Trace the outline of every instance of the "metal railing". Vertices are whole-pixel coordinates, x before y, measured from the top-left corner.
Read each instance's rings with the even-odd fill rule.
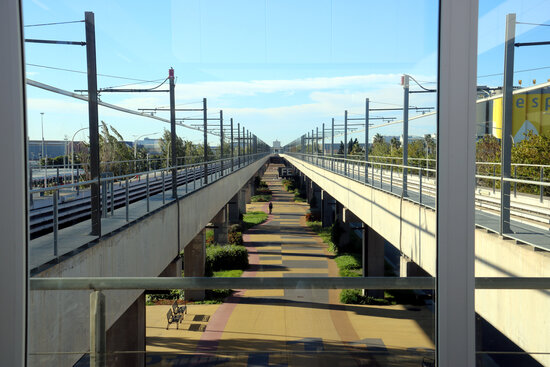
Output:
[[[143,216],[150,212],[150,199],[153,194],[162,194],[162,205],[166,204],[168,191],[169,199],[176,199],[187,195],[240,169],[249,165],[264,157],[270,153],[258,153],[251,155],[196,163],[116,176],[105,176],[99,178],[101,201],[101,213],[103,218],[113,217],[116,209],[124,208],[126,222],[130,222],[130,204],[145,200],[146,206]],[[69,200],[63,200],[64,203],[68,203],[73,199],[84,199],[82,205],[89,205],[89,197],[82,197],[81,191],[83,187],[87,187],[98,181],[88,180],[76,183],[29,190],[31,196],[36,193],[52,197],[51,215],[53,238],[53,256],[59,256],[58,246],[59,242],[60,200],[62,190],[69,190],[76,189],[76,196],[68,196]],[[172,184],[171,176],[175,167],[177,173],[178,183],[181,193],[174,197],[170,191]],[[130,192],[134,190],[139,191],[139,195]],[[119,190],[115,190],[118,185]]]
[[[107,365],[106,299],[105,290],[163,290],[180,289],[193,290],[216,289],[367,289],[373,290],[406,289],[412,290],[416,289],[433,290],[436,286],[436,279],[431,277],[411,277],[407,278],[393,277],[327,277],[323,278],[315,277],[255,277],[233,278],[185,277],[169,278],[165,277],[153,278],[108,278],[97,277],[93,278],[31,278],[29,282],[31,291],[74,290],[91,290],[89,307],[90,319],[90,341],[89,350],[80,353],[90,353],[90,366],[97,367],[102,367]],[[475,289],[494,289],[545,290],[550,289],[550,278],[485,277],[477,277],[475,281]]]

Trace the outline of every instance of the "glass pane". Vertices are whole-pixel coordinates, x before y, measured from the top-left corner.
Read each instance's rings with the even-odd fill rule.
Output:
[[[548,40],[550,2],[509,1],[499,2],[481,0],[479,4],[477,132],[476,157],[476,277],[548,277],[550,244],[548,207],[549,199],[550,157],[546,153],[550,147],[550,121],[548,113],[548,46],[535,43]],[[476,290],[476,345],[479,366],[507,365],[537,366],[550,364],[550,346],[544,329],[545,317],[540,311],[549,308],[550,300],[547,291],[531,290]],[[507,39],[511,46],[506,48]]]
[[[66,2],[23,0],[26,65],[30,187],[30,243],[28,258],[31,278],[62,278],[58,284],[67,288],[72,278],[107,278],[104,283],[68,290],[34,289],[29,292],[28,349],[29,365],[89,365],[104,357],[109,365],[224,364],[434,366],[435,350],[436,195],[438,0],[373,2],[335,1],[196,1],[138,4],[127,2]],[[219,278],[264,278],[265,285],[241,289],[234,279],[228,285],[182,289],[133,283],[131,278],[182,277],[191,284],[198,277],[221,282]],[[385,281],[385,287],[357,285],[360,278]],[[105,324],[106,332],[90,327],[90,320]],[[411,278],[409,285],[394,289],[400,278]],[[97,92],[97,129],[94,133],[94,99]],[[270,287],[271,282],[292,282],[290,286]],[[122,289],[102,289],[113,280]],[[318,278],[327,278],[326,284],[338,285],[318,287]],[[95,63],[91,48],[95,42]]]

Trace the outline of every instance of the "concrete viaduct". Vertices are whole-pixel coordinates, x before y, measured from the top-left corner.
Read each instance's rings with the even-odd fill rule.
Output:
[[[384,276],[384,245],[386,241],[401,252],[400,277],[436,275],[436,213],[434,209],[408,200],[402,197],[372,187],[304,161],[288,154],[282,154],[288,165],[299,171],[301,184],[306,190],[308,202],[314,197],[321,209],[323,224],[327,225],[336,220],[342,230],[341,242],[345,242],[350,223],[361,223],[366,232],[364,253],[368,276]],[[550,338],[541,338],[540,330],[550,330],[550,319],[543,310],[550,310],[550,294],[544,290],[476,290],[475,298],[476,312],[497,329],[526,352],[550,350]],[[510,240],[476,227],[475,234],[475,277],[550,277],[550,252],[537,250],[533,247]],[[550,365],[550,357],[546,354],[531,355],[543,365]]]
[[[144,277],[181,276],[183,253],[185,276],[204,276],[205,258],[205,228],[210,222],[215,228],[215,235],[220,243],[226,242],[228,224],[239,220],[239,214],[246,211],[245,205],[253,194],[255,177],[263,172],[270,157],[266,156],[232,173],[154,211],[123,228],[103,236],[89,245],[88,249],[67,258],[39,273],[34,277]],[[89,291],[35,291],[30,293],[28,310],[29,328],[34,334],[29,340],[29,363],[33,365],[50,366],[71,366],[82,358],[82,352],[89,349]],[[107,351],[145,350],[145,290],[121,290],[117,291],[106,291],[106,311]],[[140,355],[121,355],[117,365],[143,365],[144,353]],[[204,291],[186,292],[188,298],[199,299],[204,296]]]

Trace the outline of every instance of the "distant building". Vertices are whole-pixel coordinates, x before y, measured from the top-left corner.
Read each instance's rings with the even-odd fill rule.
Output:
[[[281,146],[281,145],[280,141],[276,140],[272,142],[274,143],[273,144],[272,149],[273,153],[277,154],[281,152],[282,151]]]

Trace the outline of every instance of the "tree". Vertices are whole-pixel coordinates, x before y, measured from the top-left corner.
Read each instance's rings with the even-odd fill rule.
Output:
[[[345,147],[343,142],[341,140],[340,144],[337,154],[342,155],[344,154],[344,151]]]
[[[382,135],[378,133],[374,135],[373,140],[373,145],[377,144],[381,144],[384,143],[384,139]]]
[[[401,143],[400,140],[396,137],[392,137],[390,142],[390,146],[392,151],[392,154],[395,149],[396,151],[401,147]]]

